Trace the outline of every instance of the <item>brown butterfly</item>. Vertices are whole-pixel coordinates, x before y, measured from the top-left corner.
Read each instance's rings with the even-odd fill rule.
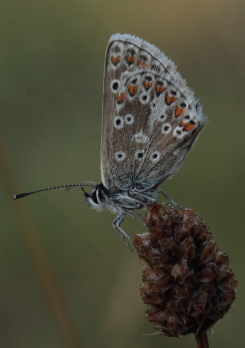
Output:
[[[120,226],[126,214],[137,217],[136,210],[143,209],[156,201],[157,196],[156,187],[178,170],[178,168],[206,123],[206,117],[202,114],[202,109],[192,90],[187,87],[186,82],[179,74],[173,62],[155,46],[135,36],[124,34],[116,34],[111,36],[107,49],[105,62],[102,131],[101,164],[102,184],[87,182],[79,184],[67,185],[15,195],[14,199],[20,198],[35,193],[51,189],[64,187],[81,186],[83,190],[87,201],[91,207],[99,211],[106,207],[117,215],[113,225],[125,241],[131,239]],[[84,191],[83,186],[92,186],[93,190],[91,194]]]

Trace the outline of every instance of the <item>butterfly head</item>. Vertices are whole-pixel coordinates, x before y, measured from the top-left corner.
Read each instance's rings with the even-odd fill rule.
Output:
[[[95,186],[91,194],[90,194],[83,190],[85,198],[90,207],[98,211],[100,211],[102,210],[104,206],[108,204],[108,191],[104,186],[103,184],[99,184]]]

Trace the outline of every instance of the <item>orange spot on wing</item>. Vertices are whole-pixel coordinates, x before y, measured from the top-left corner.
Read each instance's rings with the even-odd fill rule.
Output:
[[[190,124],[184,127],[185,131],[190,131],[194,129],[196,125],[194,124]]]
[[[117,65],[121,60],[121,56],[117,55],[119,56],[111,56],[111,61],[113,65]]]
[[[148,90],[153,84],[153,82],[149,82],[146,80],[144,80],[143,83],[144,87]]]
[[[189,131],[193,130],[196,126],[195,122],[194,124],[193,124],[186,122],[181,122],[180,125],[185,128],[184,129],[185,131]]]
[[[125,57],[126,61],[130,64],[134,63],[136,61],[136,57],[134,56],[129,55],[131,54],[127,54]]]
[[[120,93],[120,94],[117,99],[118,103],[122,103],[125,99],[126,98],[126,94],[127,93],[124,92]]]
[[[166,90],[166,88],[167,87],[163,86],[156,85],[155,88],[158,95],[162,93],[162,92]]]
[[[177,100],[179,99],[177,97],[171,96],[167,93],[166,94],[165,99],[167,104],[169,105],[176,101]]]
[[[135,85],[137,86],[133,85],[129,85],[128,87],[128,91],[131,96],[134,96],[137,92],[139,88],[139,86]]]
[[[177,105],[175,111],[175,116],[177,117],[181,116],[185,113],[185,109],[184,108]]]
[[[142,68],[146,68],[150,65],[148,63],[142,60],[138,60],[137,65],[141,67]]]
[[[189,124],[190,123],[182,121],[181,123],[180,121],[180,126],[183,127]]]

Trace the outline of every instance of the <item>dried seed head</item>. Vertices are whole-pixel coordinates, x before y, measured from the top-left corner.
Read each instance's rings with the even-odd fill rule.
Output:
[[[227,313],[235,297],[236,288],[238,284],[233,272],[229,266],[229,258],[227,254],[219,252],[214,236],[204,220],[191,210],[186,209],[181,213],[173,208],[167,209],[158,204],[153,204],[148,211],[146,221],[151,233],[135,236],[134,244],[139,254],[140,261],[143,266],[143,283],[141,287],[141,295],[143,300],[148,306],[146,317],[160,333],[176,337],[192,333],[196,334],[208,330],[219,319]]]

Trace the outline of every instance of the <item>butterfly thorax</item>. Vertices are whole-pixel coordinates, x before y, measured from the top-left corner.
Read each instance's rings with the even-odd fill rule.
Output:
[[[129,190],[109,192],[109,191],[102,183],[97,185],[96,185],[91,194],[85,193],[85,197],[89,205],[94,209],[98,211],[102,211],[102,209],[106,207],[114,213],[117,213],[123,211],[136,210],[145,208],[147,205],[151,204],[154,199],[152,197],[152,192],[142,193],[140,194],[138,190],[133,189]]]

